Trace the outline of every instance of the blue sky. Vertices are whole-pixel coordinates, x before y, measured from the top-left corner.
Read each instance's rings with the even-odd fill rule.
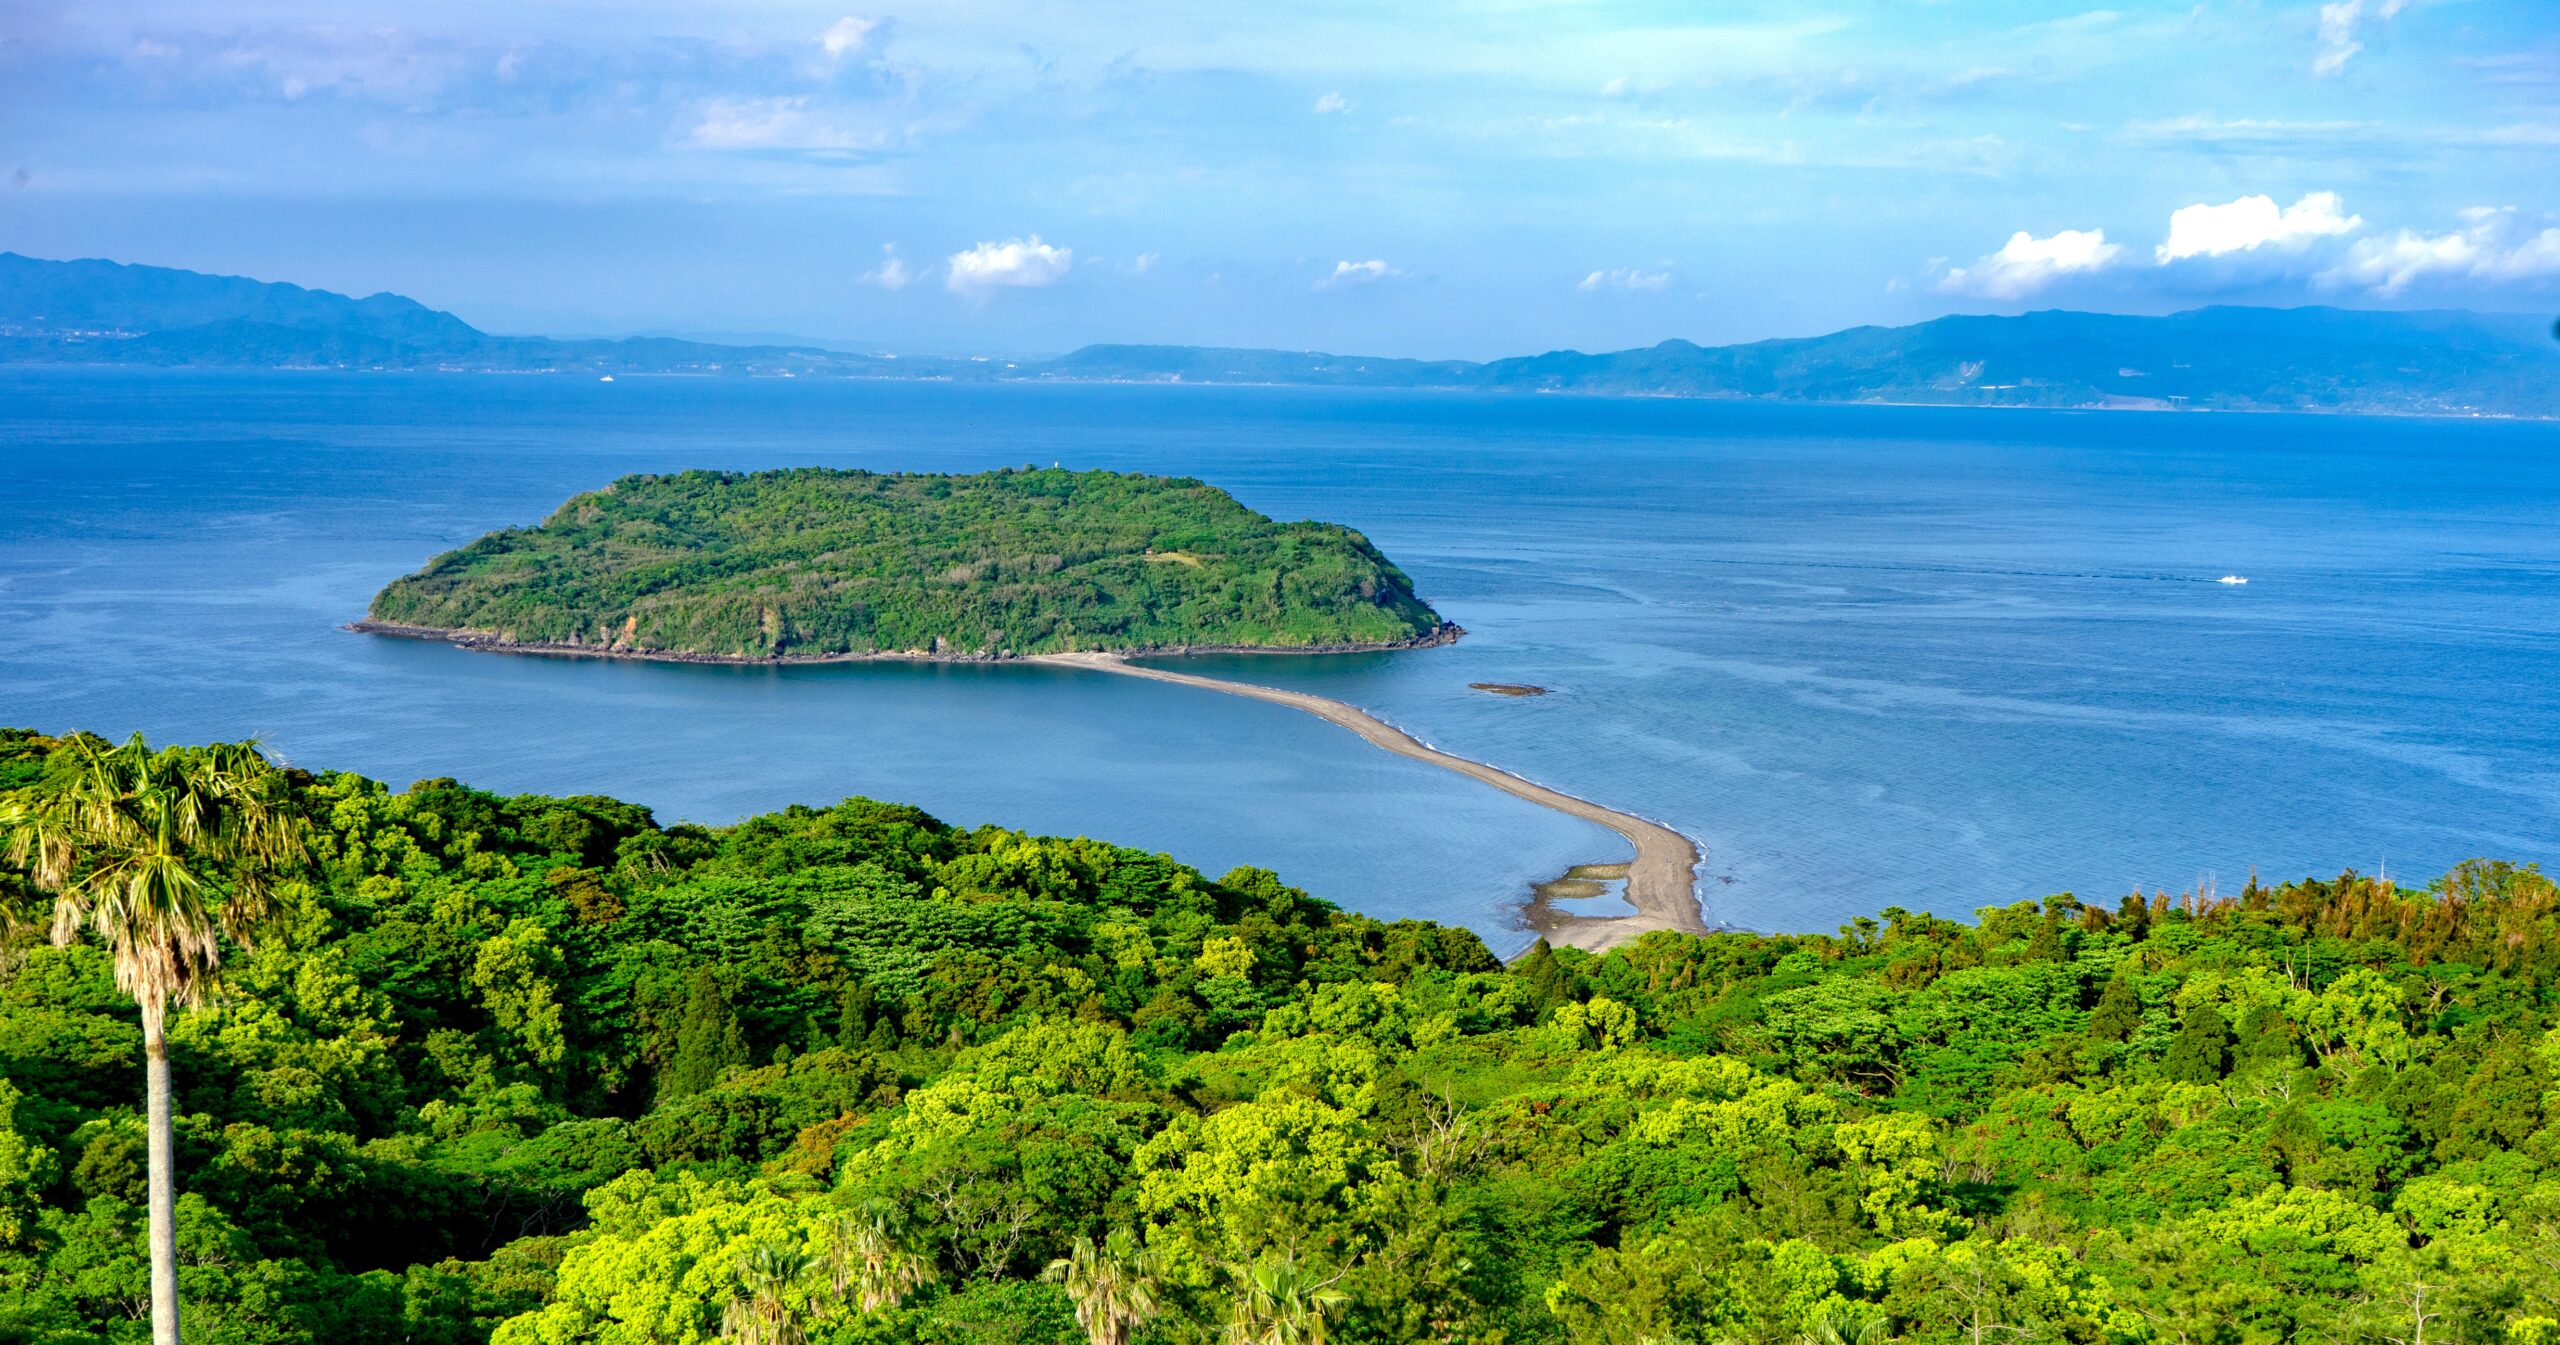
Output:
[[[0,247],[40,256],[102,256],[416,297],[498,331],[793,333],[896,349],[1036,353],[1110,339],[1465,357],[1816,333],[1848,325],[2049,306],[2161,312],[2213,301],[2540,309],[2560,304],[2560,4],[2550,0],[2226,0],[2101,8],[1969,0],[1773,3],[1213,3],[647,4],[446,3],[407,5],[10,0],[0,16]]]

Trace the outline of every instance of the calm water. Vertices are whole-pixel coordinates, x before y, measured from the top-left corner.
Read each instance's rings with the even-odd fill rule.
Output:
[[[1272,515],[1334,519],[1365,529],[1471,637],[1452,649],[1384,656],[1201,661],[1197,669],[1302,687],[1364,705],[1440,745],[1680,827],[1704,843],[1710,915],[1751,928],[1821,928],[1893,904],[1952,913],[2066,889],[2088,897],[2377,866],[2418,878],[2475,854],[2550,861],[2560,845],[2560,427],[2487,423],[1797,407],[1257,390],[1,371],[0,722],[187,740],[256,733],[293,759],[405,781],[450,774],[502,791],[607,792],[708,822],[854,792],[914,802],[963,825],[987,821],[1158,848],[1213,872],[1253,862],[1365,912],[1466,921],[1511,948],[1510,911],[1532,881],[1621,851],[1615,837],[1408,761],[1280,707],[1103,676],[1025,668],[724,669],[507,658],[341,633],[375,588],[436,552],[629,471],[806,464],[960,470],[1030,462],[1201,475]],[[1556,694],[1512,701],[1466,690],[1468,681],[1537,682]]]

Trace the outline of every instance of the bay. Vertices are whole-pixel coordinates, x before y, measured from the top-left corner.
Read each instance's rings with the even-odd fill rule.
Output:
[[[917,803],[952,821],[1094,836],[1168,853],[1213,872],[1251,863],[1369,914],[1467,922],[1508,951],[1529,884],[1622,850],[1615,836],[1364,745],[1338,730],[1269,704],[1058,669],[951,665],[749,669],[503,657],[343,633],[375,588],[439,551],[632,471],[815,465],[954,471],[1023,463],[1199,475],[1273,516],[1333,519],[1365,530],[1469,636],[1451,648],[1373,656],[1189,659],[1187,669],[1307,689],[1362,705],[1439,746],[1679,827],[1701,841],[1710,917],[1750,928],[1819,929],[1894,905],[1954,914],[2067,889],[2091,900],[2358,868],[2422,880],[2470,856],[2549,860],[2560,834],[2560,426],[2519,422],[1996,411],[1262,389],[17,369],[0,371],[0,722],[190,741],[257,733],[290,759],[406,781],[448,775],[504,792],[607,793],[706,823],[856,793]],[[1475,681],[1546,685],[1547,697],[1487,697]]]

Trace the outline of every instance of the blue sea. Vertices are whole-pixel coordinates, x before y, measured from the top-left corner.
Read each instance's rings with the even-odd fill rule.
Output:
[[[2560,842],[2560,426],[2498,422],[1845,407],[1266,389],[0,369],[0,723],[187,741],[257,735],[294,762],[407,781],[450,775],[502,792],[609,793],[704,823],[856,793],[916,803],[951,821],[1114,839],[1218,872],[1251,863],[1362,912],[1467,922],[1510,951],[1527,888],[1572,864],[1623,857],[1617,837],[1363,743],[1284,707],[1096,674],[1024,667],[719,668],[506,657],[344,633],[376,588],[438,552],[629,472],[810,464],[952,471],[1031,463],[1199,476],[1275,517],[1333,519],[1365,530],[1469,636],[1447,649],[1370,656],[1191,660],[1194,670],[1304,688],[1362,705],[1441,747],[1684,829],[1706,849],[1701,888],[1711,918],[1750,929],[1823,929],[1894,905],[1952,915],[2065,890],[2093,900],[2356,869],[2420,881],[2474,855],[2550,862]],[[1538,683],[1553,695],[1507,700],[1467,689],[1471,681]]]

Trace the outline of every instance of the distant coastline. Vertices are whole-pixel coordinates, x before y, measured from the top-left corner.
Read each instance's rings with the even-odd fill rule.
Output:
[[[1855,326],[1821,335],[1704,346],[1685,339],[1599,352],[1564,349],[1485,360],[1354,355],[1241,347],[1092,344],[1055,357],[904,355],[824,341],[746,346],[661,337],[559,339],[485,332],[451,314],[390,293],[361,299],[288,285],[97,260],[53,261],[0,252],[0,365],[548,373],[600,380],[646,374],[705,377],[1434,390],[1816,404],[2127,410],[2245,410],[2544,420],[2560,417],[2560,351],[2545,313],[2209,306],[2161,316],[2044,310],[2013,314],[1957,314],[1895,327]]]
[[[1835,398],[1713,392],[1681,392],[1570,388],[1486,388],[1453,383],[1344,385],[1299,382],[1047,375],[1031,378],[975,379],[940,374],[735,372],[682,369],[628,369],[615,372],[615,381],[717,382],[722,381],[934,384],[961,386],[1130,387],[1224,390],[1327,391],[1529,397],[1792,407],[2170,415],[2301,415],[2398,420],[2545,423],[2560,421],[2560,411],[2303,404],[2196,405],[2130,397],[2103,397],[2083,402],[1967,401],[1867,397]],[[229,374],[262,373],[395,377],[594,378],[592,369],[550,367],[363,367],[344,365],[173,365],[101,360],[88,362],[0,358],[0,370],[43,372],[65,370]]]

